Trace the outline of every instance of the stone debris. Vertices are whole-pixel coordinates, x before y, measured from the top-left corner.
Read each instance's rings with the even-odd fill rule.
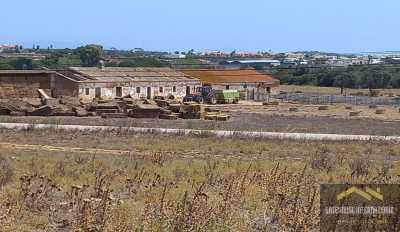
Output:
[[[0,115],[21,116],[70,116],[83,117],[100,116],[105,119],[114,118],[124,118],[128,117],[137,118],[157,118],[169,120],[176,120],[180,118],[185,119],[200,119],[224,121],[229,120],[230,116],[217,110],[206,108],[201,104],[194,102],[187,102],[183,104],[175,99],[155,98],[154,100],[142,99],[133,99],[129,97],[119,98],[112,100],[95,100],[89,103],[80,102],[78,98],[64,96],[57,98],[52,98],[48,97],[36,98],[10,99],[12,100],[0,99]]]
[[[52,110],[51,106],[47,105],[43,105],[45,106],[42,106],[28,113],[30,114],[27,115],[32,116],[50,116],[52,112]]]
[[[136,106],[128,112],[129,117],[138,118],[159,118],[161,110],[161,108],[156,105],[148,104],[137,104]]]
[[[88,117],[89,115],[89,113],[85,108],[77,106],[73,106],[75,107],[72,107],[72,111],[75,112],[76,116],[79,117]]]
[[[40,98],[23,98],[22,101],[23,101],[34,107],[38,108],[38,107],[42,106],[42,102]]]
[[[275,101],[271,101],[273,102],[264,102],[262,103],[264,107],[265,106],[278,106],[279,104],[279,102]]]
[[[73,97],[65,96],[61,96],[59,102],[61,104],[71,106],[78,106],[83,104],[79,101],[79,99],[75,97]]]
[[[21,100],[15,99],[10,100],[5,102],[0,102],[0,113],[3,115],[10,115],[13,111],[15,115],[15,112],[24,112],[25,114],[30,111],[34,109],[34,107],[28,103]]]

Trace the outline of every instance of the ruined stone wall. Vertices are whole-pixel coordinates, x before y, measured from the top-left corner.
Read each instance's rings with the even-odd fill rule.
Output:
[[[56,97],[61,96],[65,96],[78,97],[79,95],[79,85],[78,83],[71,80],[60,75],[54,75],[54,79],[53,96]]]
[[[131,97],[136,99],[148,97],[148,88],[150,88],[150,97],[154,99],[154,96],[162,96],[166,97],[172,94],[175,98],[179,99],[183,98],[186,94],[186,90],[188,85],[190,88],[190,92],[192,93],[196,91],[196,88],[201,86],[201,82],[197,81],[193,81],[189,82],[141,82],[119,83],[81,83],[79,86],[79,98],[85,101],[90,101],[96,97],[96,88],[100,88],[101,94],[101,99],[112,99],[117,97],[117,87],[121,87],[122,97],[130,95]]]
[[[49,93],[50,93],[50,74],[0,74],[0,99],[25,98],[35,98],[39,97],[38,89],[42,89]]]

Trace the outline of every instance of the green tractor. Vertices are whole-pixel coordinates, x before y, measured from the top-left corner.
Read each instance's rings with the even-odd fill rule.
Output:
[[[185,96],[183,100],[184,102],[193,101],[200,103],[213,104],[236,104],[238,103],[240,98],[240,94],[238,90],[214,90],[209,86],[205,86],[203,87],[199,87],[197,88],[197,92],[196,94],[192,94]]]

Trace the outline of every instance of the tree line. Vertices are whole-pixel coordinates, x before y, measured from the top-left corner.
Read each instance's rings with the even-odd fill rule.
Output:
[[[380,89],[381,88],[400,88],[400,66],[379,66],[363,65],[361,66],[351,66],[339,68],[323,68],[316,70],[310,69],[306,67],[301,67],[290,69],[280,70],[276,75],[282,84],[297,85],[308,85],[324,87],[354,88]]]
[[[100,60],[104,60],[104,56],[109,52],[104,50],[102,46],[100,45],[91,44],[73,49],[49,49],[37,50],[36,53],[45,54],[47,58],[40,60],[34,60],[27,58],[14,58],[0,59],[0,70],[11,69],[21,70],[26,69],[25,70],[46,68],[51,69],[62,69],[69,66],[95,67],[99,65]],[[165,67],[169,65],[167,62],[160,60],[155,57],[126,57],[128,58],[121,61],[109,61],[105,60],[105,65],[112,67]]]

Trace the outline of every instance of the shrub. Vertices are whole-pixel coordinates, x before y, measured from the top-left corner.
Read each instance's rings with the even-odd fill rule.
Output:
[[[12,168],[7,158],[0,154],[0,188],[4,186],[8,183],[11,182],[13,174],[14,173]]]

